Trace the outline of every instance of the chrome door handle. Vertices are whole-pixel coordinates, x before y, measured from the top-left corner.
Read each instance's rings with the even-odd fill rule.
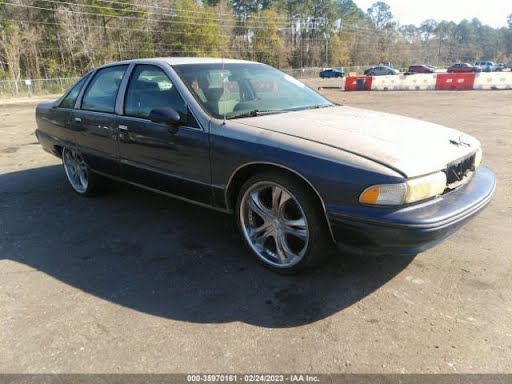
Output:
[[[123,131],[127,131],[128,129],[129,128],[125,125],[120,125],[118,126],[119,130]]]
[[[82,122],[81,118],[77,117],[75,117],[74,120],[75,123],[81,123]]]

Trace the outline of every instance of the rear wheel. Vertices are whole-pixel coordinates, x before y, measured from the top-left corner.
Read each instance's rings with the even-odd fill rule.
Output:
[[[265,172],[252,177],[243,185],[237,200],[236,216],[238,228],[247,246],[262,264],[274,271],[282,273],[293,273],[310,266],[318,264],[326,255],[329,238],[323,214],[302,184],[288,175],[275,172]]]
[[[74,191],[78,194],[83,196],[87,196],[98,192],[104,181],[102,177],[91,172],[79,151],[73,150],[74,149],[63,148],[62,153],[63,166],[68,180]]]

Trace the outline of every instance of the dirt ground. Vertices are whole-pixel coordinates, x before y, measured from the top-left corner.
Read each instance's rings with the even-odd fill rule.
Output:
[[[336,255],[327,265],[312,273],[291,277],[278,276],[258,266],[244,250],[229,216],[119,184],[106,196],[83,200],[70,191],[59,160],[42,151],[35,138],[34,103],[0,105],[0,372],[50,373],[55,372],[178,372],[241,373],[246,372],[291,373],[301,372],[328,373],[512,372],[512,124],[511,91],[423,92],[378,92],[344,93],[334,89],[322,90],[325,95],[342,104],[408,115],[460,129],[482,140],[485,164],[497,173],[499,189],[488,208],[450,240],[415,257]],[[312,81],[315,88],[328,82]]]

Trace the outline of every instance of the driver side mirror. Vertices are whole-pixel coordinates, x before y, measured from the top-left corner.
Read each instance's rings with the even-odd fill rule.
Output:
[[[163,107],[161,108],[157,108],[150,111],[149,118],[152,122],[166,124],[168,128],[171,133],[176,133],[177,129],[182,123],[181,117],[177,111],[172,108],[168,107]]]

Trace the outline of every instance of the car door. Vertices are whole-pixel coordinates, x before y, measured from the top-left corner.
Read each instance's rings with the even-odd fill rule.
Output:
[[[82,94],[80,109],[74,111],[73,120],[78,144],[85,160],[92,169],[113,175],[118,174],[117,131],[115,106],[120,84],[129,65],[117,65],[98,69]]]
[[[118,118],[120,164],[122,177],[131,182],[187,199],[207,204],[211,203],[211,183],[208,133],[202,129],[164,69],[156,65],[140,64],[133,67],[124,96],[123,109],[122,113]],[[183,123],[176,129],[171,129],[167,125],[150,121],[149,116],[152,109],[170,107],[180,114]]]
[[[72,143],[76,143],[76,137],[75,126],[73,123],[73,109],[81,89],[87,81],[89,74],[80,79],[48,112],[45,120],[46,122],[45,129],[48,134],[55,136],[65,142]]]

